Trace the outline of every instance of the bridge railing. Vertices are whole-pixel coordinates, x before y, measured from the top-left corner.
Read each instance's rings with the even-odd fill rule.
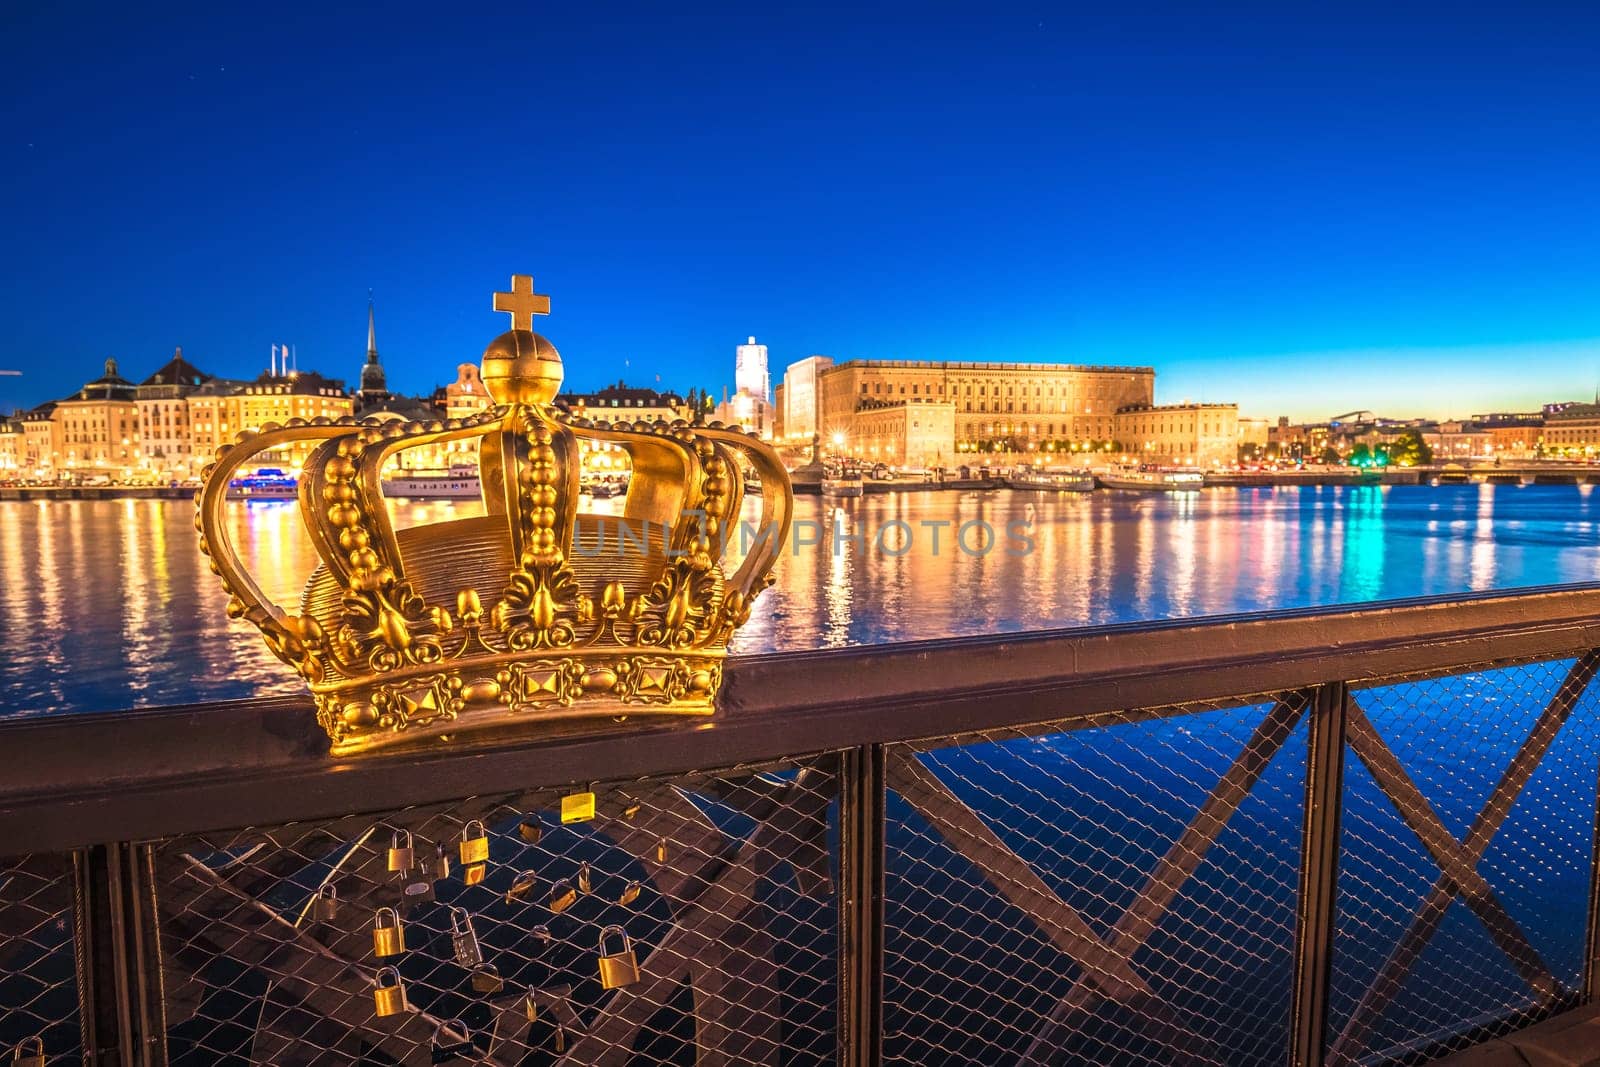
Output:
[[[346,761],[328,759],[305,701],[281,700],[9,721],[0,730],[0,1064],[38,1039],[47,1063],[948,1064],[1191,1063],[1312,1065],[1421,1062],[1593,1002],[1600,990],[1595,851],[1600,760],[1600,588],[1585,588],[735,659],[721,712],[710,722],[551,735]]]

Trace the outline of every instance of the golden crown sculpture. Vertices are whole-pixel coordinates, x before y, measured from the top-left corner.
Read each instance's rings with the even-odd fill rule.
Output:
[[[598,420],[564,412],[552,404],[563,379],[562,359],[550,342],[532,331],[533,315],[549,313],[549,300],[520,274],[492,306],[512,314],[512,329],[492,341],[482,357],[482,378],[497,406],[473,417],[416,422],[321,418],[266,425],[220,450],[196,497],[201,546],[230,596],[229,615],[257,625],[272,652],[308,681],[335,755],[522,724],[603,717],[711,714],[728,640],[745,621],[787,537],[793,499],[787,472],[772,449],[736,426]],[[295,614],[269,602],[230,542],[224,504],[230,481],[253,456],[316,441],[297,482],[301,515],[321,560]],[[383,497],[381,476],[390,460],[406,449],[476,439],[485,515],[396,530]],[[619,517],[580,513],[580,442],[617,446],[631,457],[632,475]],[[740,457],[753,468],[761,487],[758,535],[730,575],[722,557],[735,555],[745,486]],[[573,552],[575,536],[601,551]]]

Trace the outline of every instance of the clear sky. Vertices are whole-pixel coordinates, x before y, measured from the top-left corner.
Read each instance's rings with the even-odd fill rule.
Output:
[[[817,351],[841,358],[1011,359],[1155,365],[1158,400],[1237,400],[1246,414],[1316,417],[1364,407],[1392,415],[1458,415],[1593,395],[1600,372],[1600,8],[1593,4],[1253,5],[791,5],[744,4],[717,9],[685,5],[503,4],[468,18],[468,6],[203,5],[153,16],[134,5],[5,5],[0,12],[0,181],[6,190],[0,344],[0,410],[68,394],[112,355],[137,380],[180,346],[204,370],[240,377],[261,372],[274,342],[294,342],[301,367],[355,380],[364,351],[366,291],[376,290],[380,347],[394,388],[420,392],[446,380],[505,325],[489,301],[514,271],[532,273],[555,313],[539,326],[563,351],[571,388],[617,380],[687,389],[731,383],[734,346],[752,333],[771,346],[774,368]]]

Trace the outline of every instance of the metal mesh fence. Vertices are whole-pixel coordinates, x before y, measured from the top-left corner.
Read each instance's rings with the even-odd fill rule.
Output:
[[[1595,825],[1597,764],[1600,760],[1600,702],[1592,682],[1596,660],[1591,656],[1353,690],[1347,739],[1343,833],[1330,1020],[1332,1064],[1416,1061],[1469,1046],[1572,1003],[1580,986]]]
[[[602,785],[584,793],[531,792],[345,819],[167,841],[155,850],[165,981],[168,1053],[172,1064],[426,1064],[455,1060],[501,1064],[813,1064],[833,1061],[836,1041],[837,961],[835,882],[837,788],[830,762],[732,774]],[[563,808],[578,816],[592,794],[594,817],[563,823]]]
[[[1303,697],[1236,706],[1172,708],[1114,718],[1075,731],[991,733],[978,741],[921,752],[894,745],[886,761],[889,802],[886,931],[885,1057],[892,1062],[915,1064],[1281,1064],[1286,1050],[1306,743]]]
[[[8,1064],[39,1052],[65,1063],[82,1055],[74,921],[73,873],[70,855],[39,854],[0,859],[0,1063]]]

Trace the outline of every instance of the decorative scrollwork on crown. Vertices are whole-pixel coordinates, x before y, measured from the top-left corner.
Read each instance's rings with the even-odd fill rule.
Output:
[[[548,298],[534,292],[531,277],[515,276],[509,293],[496,293],[494,309],[512,313],[513,328],[489,343],[481,373],[496,406],[466,418],[406,422],[323,418],[264,426],[220,450],[196,497],[200,544],[229,595],[229,615],[256,625],[272,653],[307,680],[335,755],[554,721],[713,713],[727,642],[747,620],[787,535],[793,499],[787,473],[772,449],[737,427],[669,422],[608,422],[567,414],[554,404],[564,372],[554,345],[532,331],[532,317],[550,311]],[[227,489],[252,460],[266,453],[305,452],[297,490],[303,523],[321,562],[294,610],[270,602],[228,536]],[[382,473],[406,449],[476,444],[484,516],[397,530],[383,496]],[[613,447],[629,454],[634,471],[618,517],[604,518],[579,511],[582,448]],[[759,536],[740,559],[731,533],[744,505],[746,469],[760,481]],[[578,538],[615,527],[614,554],[592,560],[573,550]],[[643,526],[643,540],[619,534]]]

